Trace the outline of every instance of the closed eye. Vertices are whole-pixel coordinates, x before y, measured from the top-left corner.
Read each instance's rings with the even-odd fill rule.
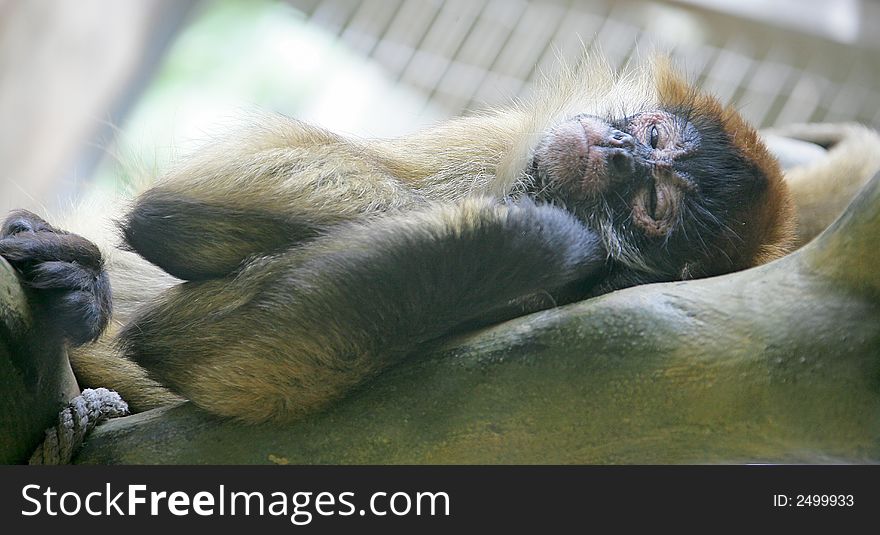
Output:
[[[649,144],[652,149],[657,149],[659,144],[660,134],[659,130],[656,125],[652,125],[650,129],[649,136]]]

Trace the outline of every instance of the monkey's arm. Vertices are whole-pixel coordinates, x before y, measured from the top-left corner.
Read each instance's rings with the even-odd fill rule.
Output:
[[[371,214],[410,206],[418,201],[418,196],[372,158],[365,148],[326,131],[285,117],[268,115],[259,118],[253,124],[203,148],[168,173],[157,185],[140,196],[126,217],[122,227],[126,241],[142,256],[176,277],[188,280],[201,280],[229,275],[249,256],[275,252],[317,235],[329,226]]]
[[[145,258],[180,279],[199,280],[225,276],[235,270],[249,256],[274,252],[318,235],[332,225],[436,201],[456,201],[475,194],[505,195],[524,164],[520,154],[528,144],[526,132],[536,129],[521,112],[499,110],[493,114],[454,120],[400,139],[374,142],[349,140],[313,126],[279,116],[264,116],[254,125],[206,147],[181,164],[137,200],[122,226],[126,241]]]
[[[596,236],[566,212],[549,206],[523,205],[496,205],[486,199],[473,199],[454,206],[435,206],[405,214],[389,215],[367,223],[347,224],[309,244],[307,256],[296,249],[255,260],[234,276],[221,280],[185,283],[166,292],[153,307],[133,319],[120,336],[128,356],[148,369],[159,381],[211,412],[248,421],[294,418],[320,408],[372,374],[408,354],[418,344],[439,337],[457,326],[517,297],[587,279],[604,266],[605,255]]]

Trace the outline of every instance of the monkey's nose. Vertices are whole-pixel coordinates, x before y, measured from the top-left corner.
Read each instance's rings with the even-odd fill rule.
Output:
[[[616,129],[612,129],[608,137],[609,145],[615,147],[631,148],[635,147],[635,139],[632,135]]]

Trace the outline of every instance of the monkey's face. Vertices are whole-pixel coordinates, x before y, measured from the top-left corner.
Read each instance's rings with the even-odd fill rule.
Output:
[[[694,154],[699,145],[700,137],[693,125],[665,111],[652,111],[638,114],[617,123],[611,123],[594,116],[580,115],[564,122],[551,130],[536,149],[533,161],[534,174],[541,186],[540,194],[548,198],[557,199],[588,216],[596,215],[594,208],[619,208],[620,200],[630,208],[632,225],[648,236],[666,236],[680,217],[683,193],[696,187],[693,176],[676,167],[676,162]]]
[[[530,171],[536,198],[563,205],[601,234],[610,258],[612,271],[601,292],[645,282],[666,281],[718,274],[755,265],[756,248],[765,240],[754,232],[767,209],[768,177],[751,156],[733,142],[719,118],[684,107],[646,110],[616,120],[587,115],[574,116],[549,130],[535,149]]]

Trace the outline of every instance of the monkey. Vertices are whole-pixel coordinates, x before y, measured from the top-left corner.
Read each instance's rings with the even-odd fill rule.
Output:
[[[463,330],[636,285],[714,276],[763,264],[789,252],[795,239],[793,205],[779,166],[750,125],[732,108],[687,83],[667,60],[659,59],[639,69],[619,73],[589,53],[581,61],[544,82],[531,99],[451,120],[400,138],[372,140],[345,137],[287,117],[268,114],[200,149],[131,201],[117,222],[123,245],[88,229],[96,218],[88,211],[61,231],[30,212],[13,212],[1,229],[0,252],[65,323],[73,368],[82,384],[114,387],[139,411],[184,398],[211,413],[249,423],[293,421],[320,410],[427,343]]]

